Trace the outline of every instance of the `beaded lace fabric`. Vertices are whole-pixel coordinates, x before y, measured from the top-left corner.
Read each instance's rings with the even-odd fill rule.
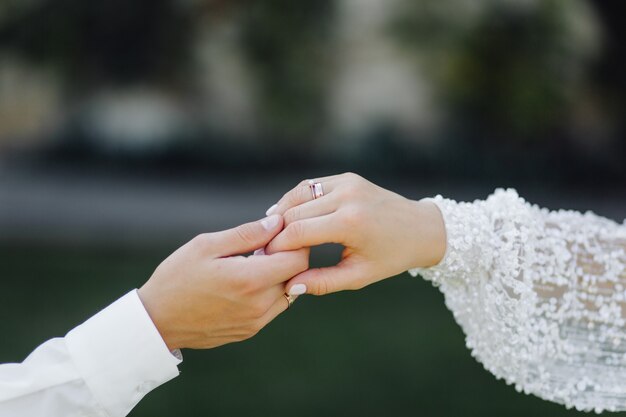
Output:
[[[409,270],[412,275],[420,275],[440,288],[445,296],[445,302],[466,335],[466,344],[474,356],[489,371],[521,391],[580,410],[611,411],[626,410],[626,226],[593,214],[570,211],[550,211],[528,203],[513,190],[498,189],[487,200],[470,203],[457,202],[438,196],[431,200],[437,204],[443,214],[447,235],[446,255],[440,264],[430,268]]]

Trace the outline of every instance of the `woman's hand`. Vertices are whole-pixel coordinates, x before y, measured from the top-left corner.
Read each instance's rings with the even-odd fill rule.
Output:
[[[304,293],[320,295],[347,289],[359,289],[377,281],[393,276],[414,267],[427,267],[437,264],[443,257],[445,250],[445,230],[441,213],[434,203],[426,201],[413,201],[377,186],[355,174],[349,173],[312,180],[322,184],[325,195],[313,200],[309,181],[304,181],[283,196],[277,204],[268,210],[268,214],[283,214],[286,228],[265,248],[268,254],[314,246],[326,243],[339,243],[345,246],[340,264],[332,267],[307,270],[293,278],[287,285],[290,294],[297,295]]]

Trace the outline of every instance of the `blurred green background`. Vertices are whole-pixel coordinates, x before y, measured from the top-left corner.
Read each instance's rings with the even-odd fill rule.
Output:
[[[441,194],[466,201],[484,197],[496,187],[515,187],[527,200],[554,209],[592,210],[621,222],[626,214],[626,24],[626,3],[618,0],[340,0],[294,1],[114,0],[93,3],[80,0],[0,0],[0,334],[0,362],[21,361],[40,343],[67,331],[148,278],[162,259],[196,234],[230,227],[259,217],[287,190],[303,179],[351,170],[412,199]],[[464,346],[464,336],[443,304],[442,295],[427,282],[404,275],[358,291],[319,298],[305,297],[254,339],[208,351],[186,351],[181,376],[150,394],[130,416],[317,416],[324,415],[399,416],[572,416],[580,413],[517,392],[482,369]],[[333,264],[341,248],[326,247],[314,250],[314,265]]]

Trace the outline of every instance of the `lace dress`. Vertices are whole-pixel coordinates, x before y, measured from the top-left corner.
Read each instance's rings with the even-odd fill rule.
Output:
[[[593,214],[570,211],[550,211],[528,203],[513,190],[499,189],[486,200],[471,203],[457,202],[438,196],[431,200],[437,204],[443,214],[447,235],[447,253],[439,265],[430,268],[409,270],[412,275],[420,275],[440,288],[445,296],[445,302],[466,335],[466,344],[474,356],[489,371],[521,391],[580,410],[611,411],[626,410],[626,226]]]

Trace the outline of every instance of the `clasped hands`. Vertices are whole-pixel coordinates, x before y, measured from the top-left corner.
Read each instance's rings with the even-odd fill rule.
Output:
[[[268,210],[266,218],[223,231],[199,235],[172,254],[157,268],[152,276],[139,290],[139,295],[147,311],[169,349],[185,348],[204,349],[250,338],[288,308],[285,293],[297,296],[304,294],[322,295],[343,290],[355,290],[415,267],[428,267],[439,263],[445,251],[445,229],[441,214],[435,204],[426,200],[414,201],[377,186],[355,174],[349,173],[314,179],[323,185],[325,195],[314,200],[307,180],[288,192]],[[336,242],[344,246],[341,260],[336,266],[309,269],[309,247]]]

